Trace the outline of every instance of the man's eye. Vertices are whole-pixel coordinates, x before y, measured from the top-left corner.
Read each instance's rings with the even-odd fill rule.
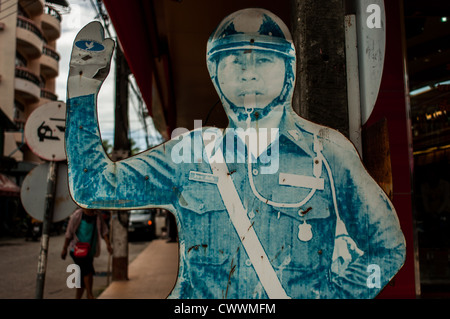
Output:
[[[243,63],[242,59],[236,58],[234,58],[232,62],[234,63],[232,64],[242,65]]]
[[[272,59],[268,58],[259,58],[255,61],[259,64],[263,64],[270,63],[272,62]]]

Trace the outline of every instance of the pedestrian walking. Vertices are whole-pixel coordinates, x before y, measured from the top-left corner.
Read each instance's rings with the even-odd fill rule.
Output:
[[[66,230],[64,243],[61,255],[62,260],[66,258],[68,251],[74,262],[80,267],[81,287],[76,289],[76,299],[81,299],[86,289],[87,299],[95,299],[92,289],[93,285],[93,276],[95,272],[93,262],[95,257],[99,257],[101,250],[101,238],[105,240],[109,254],[112,254],[112,248],[109,239],[109,230],[99,211],[81,208],[79,208],[72,213]]]

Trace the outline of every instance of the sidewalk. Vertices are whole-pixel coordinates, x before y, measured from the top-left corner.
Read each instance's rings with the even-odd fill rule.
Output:
[[[128,281],[114,281],[101,293],[98,299],[164,299],[168,296],[175,284],[178,270],[178,243],[168,243],[166,239],[158,239],[151,242],[131,263],[128,268]]]

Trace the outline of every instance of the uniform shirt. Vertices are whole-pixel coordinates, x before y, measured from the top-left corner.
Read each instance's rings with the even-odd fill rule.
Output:
[[[222,148],[225,158],[236,158],[226,162],[235,187],[256,233],[287,295],[293,298],[371,298],[376,296],[402,266],[405,256],[405,241],[394,209],[385,194],[365,170],[358,155],[349,141],[335,131],[306,121],[286,108],[279,129],[279,136],[252,165],[251,172],[257,191],[266,199],[277,202],[294,203],[302,201],[309,193],[311,189],[285,184],[279,176],[313,176],[314,159],[317,155],[314,149],[314,130],[323,148],[322,152],[331,169],[340,216],[349,234],[363,254],[351,253],[351,261],[346,263],[343,257],[332,260],[336,237],[337,214],[333,203],[330,177],[324,167],[320,176],[324,184],[302,208],[276,208],[257,198],[249,185],[246,148],[239,146],[239,138],[227,138],[230,132],[225,131],[225,136],[218,145]],[[111,162],[102,148],[95,111],[95,94],[69,99],[66,134],[66,146],[68,158],[70,189],[75,202],[90,208],[121,209],[160,207],[175,213],[179,235],[180,259],[177,282],[170,298],[268,298],[267,294],[259,279],[230,219],[212,173],[210,164],[204,160],[202,134],[206,129],[192,131],[138,155],[118,162]],[[380,288],[368,286],[368,265],[377,265],[380,270]],[[299,224],[311,224],[312,238],[308,241],[299,240]],[[279,157],[276,173],[262,174],[265,169],[270,171],[267,159]],[[186,160],[182,163],[173,154],[178,154]],[[81,107],[83,112],[72,112]]]

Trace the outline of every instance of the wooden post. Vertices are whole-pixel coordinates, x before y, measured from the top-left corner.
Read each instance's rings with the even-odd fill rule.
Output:
[[[121,49],[118,47],[116,53],[116,90],[115,113],[115,126],[113,151],[111,157],[112,160],[116,161],[124,159],[131,155],[131,144],[128,135],[129,131],[128,110],[128,77],[131,72]],[[112,281],[128,280],[128,212],[118,211],[111,212],[111,226],[113,247],[112,270]]]
[[[347,97],[345,43],[345,9],[343,0],[318,1],[314,0],[291,0],[291,11],[292,33],[297,53],[297,60],[296,89],[293,104],[294,110],[303,117],[317,123],[335,128],[348,137],[349,133],[348,106]]]
[[[115,87],[116,91],[115,108],[115,125],[113,149],[112,155],[116,161],[129,157],[131,152],[131,145],[128,134],[129,134],[128,105],[128,86],[129,82],[128,79],[130,72],[127,62],[119,46],[116,51],[116,71],[115,75],[116,79]]]
[[[111,214],[111,226],[113,245],[112,272],[112,281],[128,280],[128,215],[128,211],[113,211]]]

